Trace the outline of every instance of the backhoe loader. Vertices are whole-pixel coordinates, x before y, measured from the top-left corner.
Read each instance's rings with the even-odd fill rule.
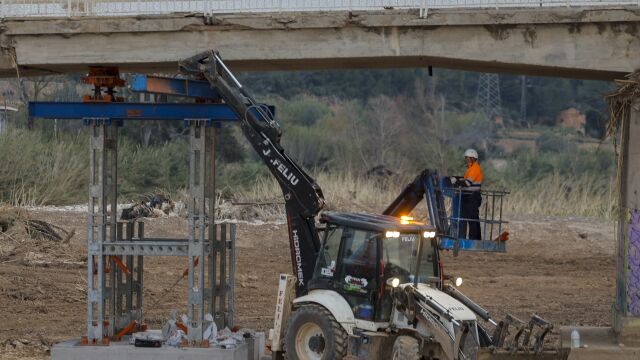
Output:
[[[224,101],[238,116],[243,134],[279,183],[285,202],[293,276],[281,276],[274,328],[271,333],[273,357],[292,359],[396,359],[401,360],[434,359],[473,359],[505,353],[545,356],[544,339],[553,326],[535,315],[527,324],[512,317],[498,323],[483,309],[446,282],[440,259],[440,242],[437,228],[399,217],[392,209],[385,215],[339,212],[321,212],[325,202],[320,186],[285,152],[280,142],[282,131],[271,110],[253,99],[215,51],[208,51],[182,61],[180,67],[182,73],[196,79],[206,79]],[[401,195],[395,207],[406,210],[415,199]],[[479,318],[487,323],[486,327],[480,326]]]

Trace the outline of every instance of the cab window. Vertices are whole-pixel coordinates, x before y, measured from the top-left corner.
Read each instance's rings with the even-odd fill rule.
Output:
[[[397,238],[389,238],[383,240],[383,248],[384,276],[387,279],[395,277],[399,279],[401,284],[413,281],[413,276],[415,273],[415,267],[417,263],[416,255],[419,242],[416,234],[403,234]]]
[[[400,283],[413,282],[415,279],[417,260],[419,241],[418,234],[403,234],[397,238],[384,239],[382,249],[382,258],[384,266],[384,278],[387,279],[395,277],[399,279]],[[423,241],[422,256],[420,263],[420,270],[418,276],[418,282],[428,282],[429,278],[435,275],[433,248],[427,241]]]
[[[402,234],[397,238],[386,238],[382,240],[382,264],[385,283],[389,279],[394,278],[398,278],[401,283],[405,283],[414,282],[416,272],[418,249],[421,243],[419,240],[419,234]],[[429,278],[433,278],[435,274],[435,264],[433,255],[434,249],[428,241],[422,241],[422,257],[420,263],[420,267],[417,282],[428,282]],[[389,321],[392,308],[392,300],[390,294],[389,288],[385,287],[384,293],[380,300],[376,320],[379,321]]]
[[[377,251],[378,237],[378,233],[361,230],[351,229],[345,229],[343,236],[343,243],[341,253],[342,262],[339,271],[337,282],[343,295],[351,306],[356,318],[367,320],[374,320],[374,310],[373,301],[375,296],[378,258]]]
[[[335,226],[329,226],[325,231],[325,238],[320,250],[314,272],[313,279],[328,279],[333,278],[336,267],[340,245],[343,232],[343,228]]]

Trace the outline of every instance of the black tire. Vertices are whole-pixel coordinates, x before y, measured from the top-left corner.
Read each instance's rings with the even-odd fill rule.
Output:
[[[285,358],[289,360],[307,360],[311,359],[332,360],[330,359],[341,360],[346,354],[347,348],[348,336],[346,332],[329,311],[320,305],[312,304],[306,304],[296,308],[290,316],[286,331],[284,348],[285,348]],[[316,332],[310,339],[308,335]],[[315,356],[308,356],[304,354],[312,354]]]
[[[392,360],[419,360],[421,357],[421,353],[419,344],[418,340],[412,337],[408,336],[398,336],[395,341],[392,352]]]

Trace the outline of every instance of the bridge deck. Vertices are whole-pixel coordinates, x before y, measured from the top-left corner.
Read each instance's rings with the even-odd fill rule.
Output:
[[[215,48],[236,71],[305,70],[347,68],[437,67],[490,72],[509,72],[522,74],[610,80],[640,68],[639,7],[541,7],[535,8],[467,9],[421,9],[417,8],[351,11],[252,12],[159,14],[155,15],[47,17],[5,18],[0,33],[0,77],[8,77],[85,71],[89,65],[118,65],[122,71],[176,73],[178,60]],[[488,6],[489,2],[469,1],[443,2],[443,6],[466,5]],[[122,6],[134,2],[113,2],[103,0],[102,4]],[[81,14],[95,14],[96,9],[89,6]],[[164,0],[152,2],[141,0],[140,4],[161,4]],[[528,0],[522,3],[510,1],[501,4],[533,4]],[[193,0],[188,3],[200,4],[204,1]],[[97,4],[96,0],[87,0],[87,4]],[[52,0],[47,7],[62,0]],[[257,1],[244,0],[248,5]]]

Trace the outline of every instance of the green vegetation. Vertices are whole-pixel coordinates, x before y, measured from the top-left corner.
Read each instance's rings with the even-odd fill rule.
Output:
[[[4,202],[19,204],[65,203],[75,202],[84,197],[87,191],[87,161],[85,156],[88,152],[86,137],[79,137],[67,136],[63,139],[54,141],[39,132],[30,132],[23,129],[15,129],[10,133],[0,137],[0,153],[2,157],[0,169],[0,199]]]
[[[508,213],[610,217],[613,212],[615,163],[611,144],[605,143],[586,151],[581,145],[586,138],[550,127],[558,111],[573,105],[587,115],[586,135],[601,136],[605,105],[600,96],[611,87],[606,83],[571,80],[532,78],[527,82],[528,117],[520,120],[520,76],[500,76],[506,129],[520,129],[531,134],[530,144],[536,151],[519,148],[509,154],[498,142],[506,130],[473,111],[478,74],[439,70],[431,78],[422,70],[380,70],[252,74],[244,74],[241,79],[262,101],[276,105],[276,116],[284,132],[282,141],[289,154],[316,177],[332,208],[379,211],[423,168],[437,169],[442,174],[460,174],[465,170],[461,155],[465,148],[474,147],[480,151],[486,187],[507,189],[512,192],[507,207]],[[28,131],[24,112],[20,112],[12,121],[10,131],[0,137],[0,201],[16,204],[65,204],[86,202],[87,164],[87,134],[78,122],[35,121],[33,130]],[[151,191],[177,194],[188,185],[188,140],[182,123],[146,122],[126,125],[119,133],[119,185],[121,201],[135,200]],[[280,194],[267,169],[249,147],[235,124],[225,124],[216,134],[217,167],[216,186],[222,197],[257,201],[280,199]],[[38,99],[71,100],[80,98],[74,80],[70,78],[52,91],[40,85]],[[383,182],[364,176],[368,171],[379,164],[396,174]],[[132,100],[137,97],[124,91],[123,95]]]
[[[447,107],[464,112],[469,112],[475,110],[479,73],[440,69],[434,69],[434,75],[429,77],[427,69],[394,69],[390,70],[356,70],[254,73],[245,74],[240,78],[254,93],[264,96],[277,95],[287,99],[297,98],[301,93],[331,99],[347,99],[365,103],[370,99],[380,96],[413,98],[421,93],[432,102],[442,96],[446,99]],[[553,126],[557,112],[569,107],[575,107],[587,116],[587,134],[597,138],[601,137],[606,117],[606,110],[602,95],[613,90],[614,84],[609,82],[537,77],[525,77],[525,90],[526,118],[521,118],[522,77],[516,75],[500,74],[500,85],[503,115],[509,126],[529,127],[539,125]]]

